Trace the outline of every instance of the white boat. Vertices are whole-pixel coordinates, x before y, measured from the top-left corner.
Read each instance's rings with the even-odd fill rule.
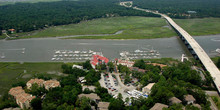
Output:
[[[52,60],[56,60],[56,58],[52,58],[51,60],[54,61]]]
[[[220,49],[218,48],[217,47],[216,52],[220,53]]]
[[[59,51],[54,52],[57,54],[62,53]]]
[[[80,51],[74,51],[74,53],[80,53]]]
[[[2,53],[1,58],[4,59],[5,57],[4,53]]]

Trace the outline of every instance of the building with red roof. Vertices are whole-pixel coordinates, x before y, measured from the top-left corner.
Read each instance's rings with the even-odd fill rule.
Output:
[[[94,55],[93,54],[92,59],[90,62],[91,66],[94,68],[97,66],[95,65],[102,64],[107,64],[109,61],[110,60],[106,58],[106,57],[98,55]]]

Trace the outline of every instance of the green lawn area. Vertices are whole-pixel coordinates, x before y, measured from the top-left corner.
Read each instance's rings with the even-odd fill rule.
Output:
[[[192,35],[195,36],[205,35],[220,34],[220,18],[204,18],[200,19],[175,19],[174,21],[178,24],[184,29]]]
[[[212,99],[215,103],[218,109],[220,110],[220,97],[215,96],[211,96]]]
[[[112,34],[121,30],[125,31],[121,34],[108,36],[93,36],[77,37],[80,39],[143,39],[154,38],[169,37],[176,36],[176,34],[173,30],[168,27],[165,26],[169,25],[165,22],[165,20],[160,18],[146,17],[139,17],[133,16],[135,17],[120,17],[106,18],[96,19],[89,21],[84,21],[78,24],[73,24],[60,26],[52,27],[49,28],[41,31],[37,31],[29,33],[24,33],[20,34],[20,36],[24,35],[25,37],[22,38],[27,38],[48,37],[62,36],[77,35],[82,35],[101,34]],[[32,34],[30,36],[26,36],[25,35],[30,34]]]
[[[46,76],[52,76],[50,77],[55,78],[59,77],[59,74],[57,74],[62,72],[61,67],[61,65],[64,63],[27,63],[19,64],[21,63],[4,62],[0,62],[0,95],[1,95],[6,92],[11,88],[11,85],[20,81],[27,81],[32,78],[37,74],[43,74]],[[26,73],[24,73],[24,70],[26,70]]]

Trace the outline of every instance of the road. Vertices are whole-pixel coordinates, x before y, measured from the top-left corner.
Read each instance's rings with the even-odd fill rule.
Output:
[[[204,66],[206,70],[210,73],[213,78],[214,84],[215,84],[219,94],[220,92],[220,72],[219,70],[207,54],[203,49],[192,36],[183,29],[178,25],[168,16],[164,14],[160,13],[156,11],[146,10],[148,9],[143,9],[135,7],[132,8],[138,10],[139,10],[147,12],[150,12],[156,14],[161,15],[161,17],[165,18],[170,25],[180,34],[181,34],[188,43],[192,48],[195,53],[198,57],[201,62]],[[120,5],[125,6],[125,3],[120,3]]]

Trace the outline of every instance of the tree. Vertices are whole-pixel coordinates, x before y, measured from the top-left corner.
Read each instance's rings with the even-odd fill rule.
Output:
[[[169,104],[169,98],[173,97],[174,95],[172,92],[165,87],[158,87],[156,91],[156,93],[152,93],[152,95],[151,95],[153,98],[155,102],[159,102],[165,104]]]
[[[123,100],[117,99],[112,99],[111,101],[108,109],[111,110],[124,110],[124,106],[125,108]]]
[[[79,98],[76,102],[76,104],[79,108],[80,107],[81,110],[91,110],[90,99],[86,97],[81,97],[83,98]]]
[[[47,91],[44,87],[39,87],[38,84],[37,85],[36,83],[32,85],[30,92],[31,94],[36,96],[39,97],[48,92]]]
[[[218,68],[220,68],[220,58],[218,58],[217,65]]]
[[[147,86],[145,85],[149,84],[149,76],[150,75],[146,74],[141,78],[141,83],[143,86]]]
[[[12,84],[12,87],[22,86],[23,89],[26,85],[26,83],[24,81],[20,81],[20,82]]]
[[[66,103],[63,104],[57,107],[57,110],[74,110],[74,106],[73,105],[69,105]]]
[[[126,75],[125,78],[124,83],[127,84],[131,82],[131,79],[129,75]]]
[[[31,102],[31,106],[32,106],[34,110],[41,110],[42,108],[42,104],[41,106],[42,102],[40,98],[34,98]]]
[[[134,65],[134,67],[139,67],[137,68],[145,69],[146,67],[146,65],[143,59],[139,60],[137,60]]]
[[[125,101],[127,105],[128,104],[129,104],[130,99],[128,98],[130,97],[126,97]]]
[[[108,63],[109,71],[112,72],[114,71],[114,64],[111,62]]]
[[[83,63],[83,68],[88,70],[93,69],[91,65],[89,60],[87,60],[87,61]]]

